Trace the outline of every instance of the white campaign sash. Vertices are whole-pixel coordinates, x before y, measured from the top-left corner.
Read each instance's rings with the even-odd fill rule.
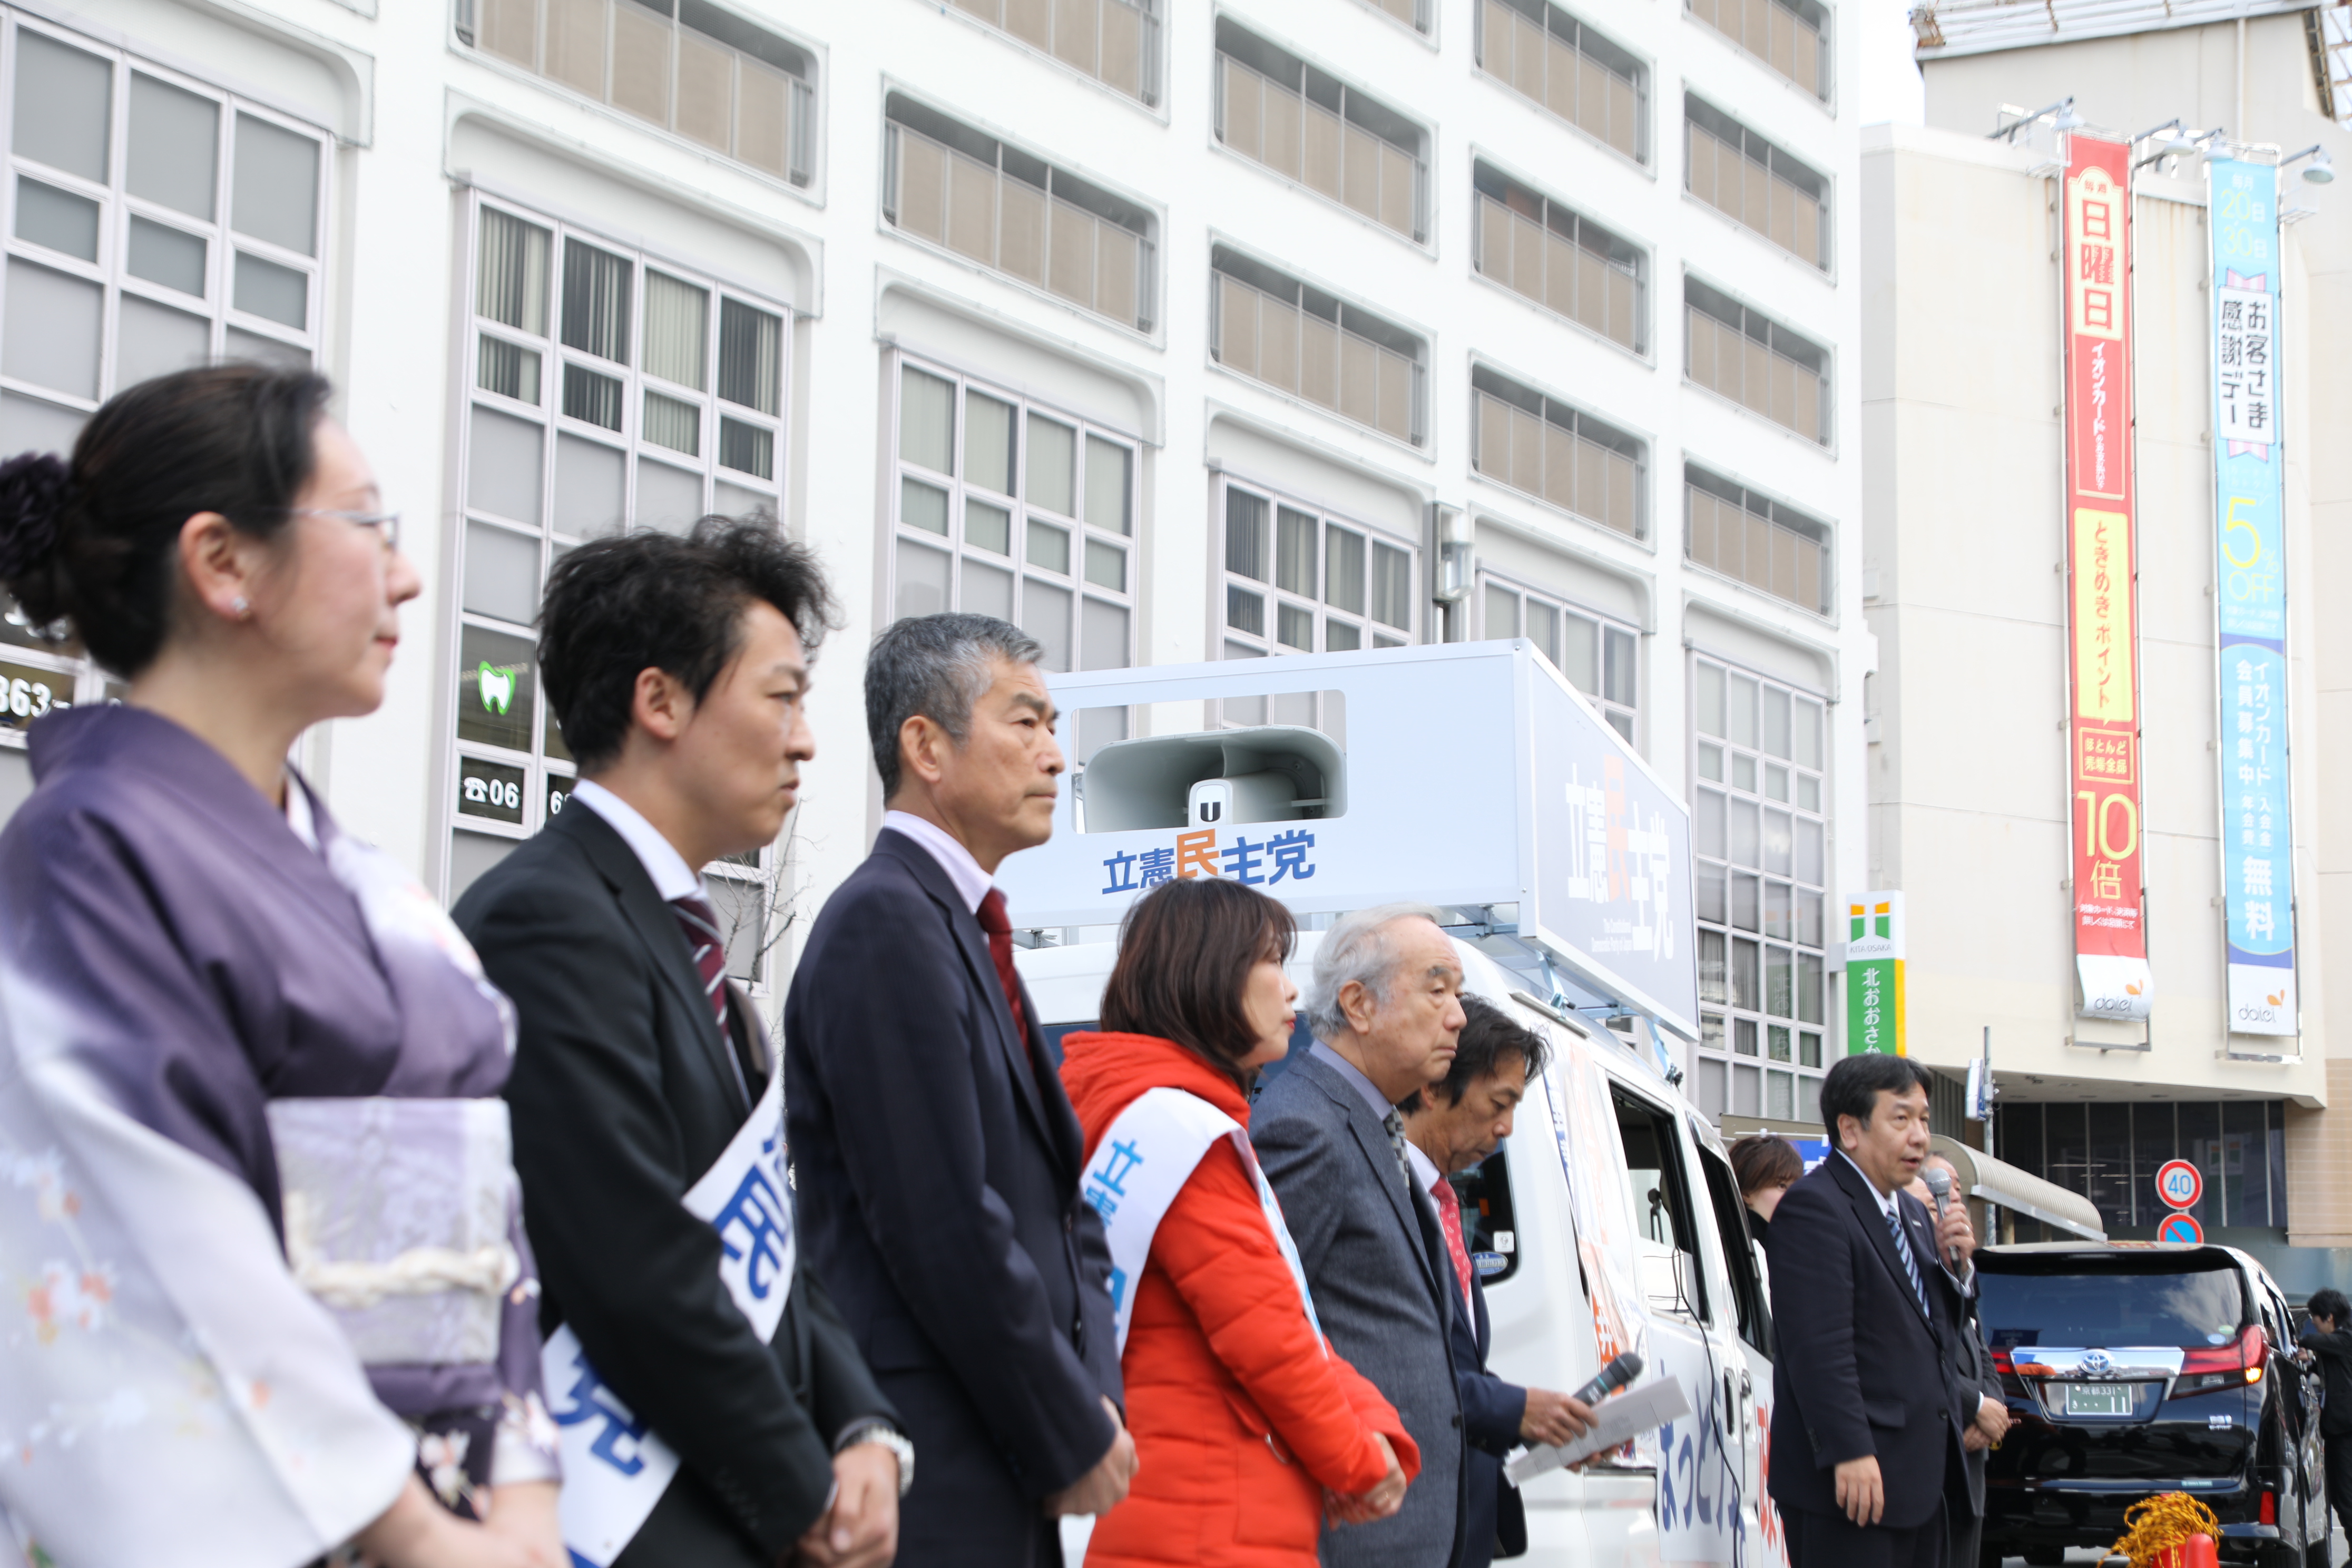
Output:
[[[552,1416],[559,1427],[564,1476],[559,1507],[564,1542],[574,1563],[606,1568],[628,1544],[659,1500],[679,1466],[679,1457],[598,1376],[569,1325],[560,1328],[542,1349],[543,1373]],[[681,1200],[686,1208],[718,1230],[723,1248],[719,1273],[731,1298],[762,1342],[772,1339],[782,1318],[796,1258],[782,1115],[782,1073],[778,1069],[749,1118],[720,1155]]]
[[[1163,1086],[1144,1092],[1116,1119],[1097,1147],[1096,1167],[1084,1176],[1083,1194],[1103,1218],[1113,1266],[1108,1287],[1115,1311],[1115,1346],[1122,1355],[1131,1324],[1135,1286],[1144,1271],[1154,1236],[1166,1213],[1209,1149],[1221,1138],[1229,1138],[1255,1183],[1268,1227],[1299,1289],[1302,1307],[1318,1342],[1328,1355],[1297,1251],[1244,1128],[1199,1096]]]

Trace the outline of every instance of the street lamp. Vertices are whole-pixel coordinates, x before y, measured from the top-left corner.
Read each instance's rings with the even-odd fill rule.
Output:
[[[2311,165],[2301,171],[2300,179],[2305,184],[2323,185],[2332,183],[2336,176],[2331,159],[2321,143],[2281,159],[2279,166],[2282,171],[2288,165],[2305,159],[2311,159]]]
[[[2045,120],[2051,121],[2053,130],[2063,133],[2079,129],[2085,123],[2074,110],[2074,99],[2071,95],[2032,113],[2023,115],[2010,124],[1999,126],[1987,138],[2005,140],[2013,143],[2017,133]]]

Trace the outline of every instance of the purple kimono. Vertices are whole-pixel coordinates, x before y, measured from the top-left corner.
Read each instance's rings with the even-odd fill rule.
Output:
[[[37,787],[0,837],[0,1273],[13,1276],[0,1300],[0,1507],[20,1537],[62,1561],[299,1565],[330,1552],[388,1507],[414,1468],[460,1510],[481,1485],[554,1478],[556,1440],[541,1398],[535,1277],[520,1226],[502,1100],[512,1047],[511,1013],[446,915],[388,857],[341,834],[303,783],[282,814],[204,742],[153,712],[91,706],[41,719],[28,737]]]

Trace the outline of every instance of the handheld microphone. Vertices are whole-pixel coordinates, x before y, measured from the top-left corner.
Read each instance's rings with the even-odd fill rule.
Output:
[[[1939,1166],[1923,1167],[1920,1173],[1921,1178],[1936,1200],[1936,1209],[1938,1221],[1942,1215],[1944,1205],[1950,1194],[1951,1183],[1948,1173]],[[1947,1248],[1947,1262],[1956,1267],[1956,1262],[1950,1256],[1952,1249]]]
[[[1610,1394],[1630,1384],[1644,1369],[1644,1362],[1639,1354],[1629,1351],[1617,1356],[1586,1384],[1570,1396],[1588,1406],[1597,1405]]]

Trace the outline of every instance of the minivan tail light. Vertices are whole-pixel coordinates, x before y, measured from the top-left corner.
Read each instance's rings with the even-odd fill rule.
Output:
[[[2277,1515],[2276,1494],[2266,1490],[2260,1495],[2258,1523],[2266,1526],[2274,1526],[2278,1523]]]
[[[2267,1355],[2267,1339],[2260,1325],[2249,1325],[2232,1343],[2217,1347],[2190,1347],[2184,1351],[2181,1373],[2173,1388],[2174,1397],[2258,1384],[2262,1379]]]

